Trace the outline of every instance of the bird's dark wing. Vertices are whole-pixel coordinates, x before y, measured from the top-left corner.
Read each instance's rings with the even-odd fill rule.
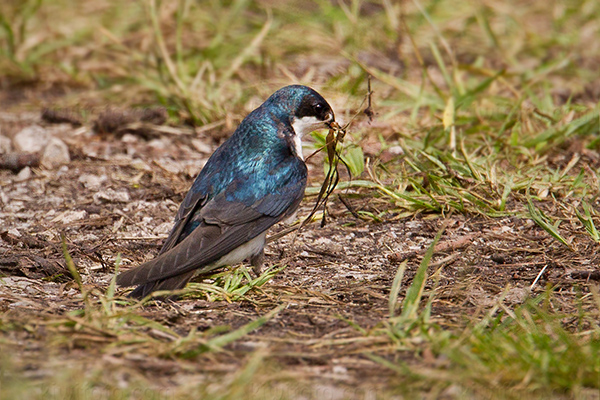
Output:
[[[303,196],[306,180],[306,170],[303,164],[301,168],[291,175],[283,176],[277,190],[260,197],[249,205],[244,202],[227,200],[229,192],[223,192],[209,201],[196,212],[192,219],[200,224],[183,240],[154,259],[135,268],[121,273],[117,278],[117,283],[122,286],[141,285],[182,275],[198,269],[199,273],[209,272],[213,263],[233,250],[261,234],[274,224],[292,213],[298,206]],[[252,184],[252,178],[245,184]],[[233,185],[237,191],[240,185]]]
[[[175,246],[180,240],[184,230],[188,225],[195,214],[204,204],[207,198],[207,196],[200,193],[192,193],[192,195],[187,195],[179,209],[175,219],[174,225],[169,235],[163,244],[162,248],[158,254],[163,254]]]

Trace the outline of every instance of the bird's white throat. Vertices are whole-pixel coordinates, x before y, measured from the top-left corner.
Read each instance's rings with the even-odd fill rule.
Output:
[[[322,121],[313,116],[307,116],[295,119],[292,123],[292,127],[295,133],[294,140],[294,145],[296,153],[303,161],[304,159],[302,148],[302,137],[306,134],[310,133],[315,130],[319,129],[324,128],[324,121]]]

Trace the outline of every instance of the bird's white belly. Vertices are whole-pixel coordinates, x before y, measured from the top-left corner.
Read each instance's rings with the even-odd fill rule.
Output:
[[[235,265],[252,256],[259,253],[264,247],[266,238],[266,231],[244,244],[238,247],[226,255],[217,260],[213,265],[217,267],[228,265]]]

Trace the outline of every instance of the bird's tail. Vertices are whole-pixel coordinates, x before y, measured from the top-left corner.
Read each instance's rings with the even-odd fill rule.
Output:
[[[194,275],[195,271],[193,270],[186,273],[160,280],[148,282],[138,286],[127,296],[131,298],[141,299],[156,291],[163,291],[183,289]]]

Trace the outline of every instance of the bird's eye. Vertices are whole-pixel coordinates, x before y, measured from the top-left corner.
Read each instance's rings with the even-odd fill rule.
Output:
[[[321,104],[317,103],[313,106],[316,112],[317,111],[321,111],[323,107]]]

